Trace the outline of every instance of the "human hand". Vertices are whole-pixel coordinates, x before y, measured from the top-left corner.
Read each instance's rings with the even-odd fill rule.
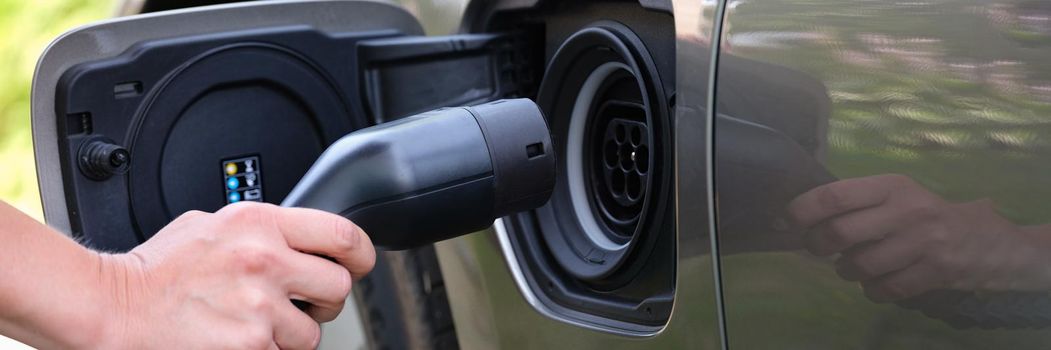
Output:
[[[368,237],[350,221],[336,215],[309,209],[283,208],[267,204],[241,203],[225,207],[216,213],[189,212],[179,217],[144,244],[125,254],[102,256],[102,275],[111,293],[113,315],[102,315],[115,322],[105,329],[111,342],[104,348],[162,348],[175,346],[181,348],[290,349],[316,348],[320,340],[319,322],[330,321],[338,315],[354,281],[370,271],[375,263],[375,251]],[[298,309],[289,299],[304,301],[310,304],[305,310]],[[317,255],[333,258],[334,262]]]
[[[966,203],[951,203],[930,192],[908,177],[900,175],[880,175],[838,181],[811,190],[795,198],[788,206],[789,216],[796,226],[807,231],[804,239],[807,250],[818,256],[840,255],[836,262],[837,273],[846,280],[860,282],[867,297],[878,302],[897,301],[938,289],[977,290],[1047,290],[1051,285],[1049,273],[1051,247],[1028,231],[1013,224],[998,214],[987,199]]]

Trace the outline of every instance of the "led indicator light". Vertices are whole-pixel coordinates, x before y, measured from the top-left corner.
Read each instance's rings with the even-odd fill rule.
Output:
[[[219,165],[223,174],[221,177],[227,204],[249,201],[253,201],[260,202],[264,201],[261,163],[259,155],[245,157],[220,160]]]

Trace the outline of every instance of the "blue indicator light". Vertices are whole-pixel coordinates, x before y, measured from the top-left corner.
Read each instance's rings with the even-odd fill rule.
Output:
[[[240,185],[239,181],[236,177],[232,177],[227,180],[227,187],[231,190],[237,189]]]
[[[237,192],[232,192],[228,194],[228,199],[229,203],[236,203],[240,201],[241,201],[241,195]]]

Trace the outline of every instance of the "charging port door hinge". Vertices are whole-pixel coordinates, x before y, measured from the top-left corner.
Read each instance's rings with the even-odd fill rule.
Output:
[[[526,34],[469,34],[433,37],[401,37],[362,41],[357,48],[360,67],[364,106],[373,123],[382,123],[441,107],[478,104],[497,99],[533,95],[542,73],[542,47],[536,47]]]

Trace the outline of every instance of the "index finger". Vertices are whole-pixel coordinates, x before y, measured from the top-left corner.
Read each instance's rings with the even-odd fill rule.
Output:
[[[282,233],[289,247],[307,253],[330,257],[349,271],[355,280],[359,279],[372,270],[375,263],[376,252],[370,238],[356,225],[349,220],[340,216],[319,210],[302,208],[283,208],[275,217],[275,222]]]
[[[902,175],[879,175],[841,180],[817,187],[797,197],[790,202],[787,209],[789,216],[799,228],[809,228],[835,216],[881,204],[887,200],[897,184],[897,179]]]

